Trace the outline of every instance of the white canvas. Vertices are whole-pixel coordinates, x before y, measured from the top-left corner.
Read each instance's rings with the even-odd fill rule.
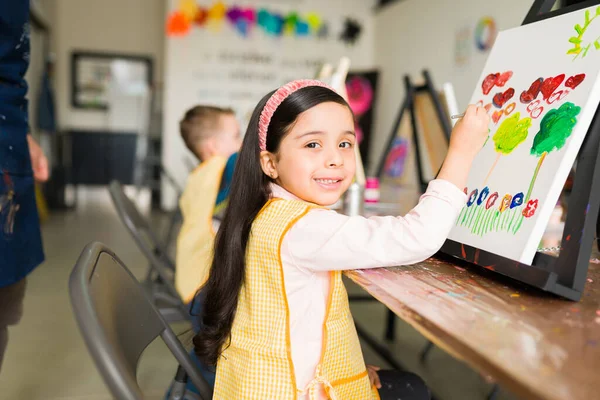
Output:
[[[495,43],[469,103],[487,106],[492,117],[488,140],[476,158],[468,179],[467,192],[469,199],[448,238],[528,264],[532,261],[550,217],[600,101],[600,6],[587,9],[501,32]],[[534,83],[537,79],[541,91],[537,92]]]

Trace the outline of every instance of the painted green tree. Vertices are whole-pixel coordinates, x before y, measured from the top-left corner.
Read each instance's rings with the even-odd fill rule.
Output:
[[[532,191],[540,169],[547,154],[553,151],[562,149],[567,140],[570,136],[577,121],[576,117],[582,109],[570,102],[565,102],[557,109],[550,110],[543,118],[540,124],[540,129],[534,138],[533,144],[530,153],[539,158],[539,160],[529,187],[525,201],[526,202],[530,199]]]
[[[529,186],[527,194],[523,203],[526,208],[531,196],[535,183],[542,165],[547,155],[552,152],[563,148],[571,134],[577,122],[576,116],[580,113],[582,107],[576,106],[570,102],[565,102],[557,109],[553,109],[547,112],[540,124],[540,129],[534,138],[530,154],[540,158],[539,159]],[[522,215],[518,223],[515,227],[515,231],[519,229],[525,217]]]
[[[492,138],[495,145],[495,150],[498,154],[484,182],[484,186],[485,186],[502,155],[508,155],[526,139],[528,135],[528,129],[531,127],[532,121],[530,117],[520,119],[520,112],[516,112],[512,115],[504,120]]]

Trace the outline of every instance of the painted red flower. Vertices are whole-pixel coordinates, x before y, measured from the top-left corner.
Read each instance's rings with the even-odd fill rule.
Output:
[[[528,218],[532,217],[535,213],[537,209],[538,205],[538,199],[534,199],[536,200],[529,200],[525,208],[522,213],[524,217]]]

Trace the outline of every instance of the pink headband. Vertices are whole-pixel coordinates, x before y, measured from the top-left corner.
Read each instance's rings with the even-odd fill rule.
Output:
[[[327,88],[335,92],[333,88],[321,81],[305,79],[303,80],[298,80],[292,81],[280,87],[269,99],[261,112],[259,120],[259,129],[258,133],[259,137],[259,146],[261,151],[266,151],[266,142],[267,132],[272,116],[281,103],[291,94],[300,89],[311,86],[318,86]]]

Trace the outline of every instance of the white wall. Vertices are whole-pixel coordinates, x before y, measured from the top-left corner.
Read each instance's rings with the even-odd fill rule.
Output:
[[[289,80],[301,78],[312,78],[316,71],[315,67],[308,66],[303,62],[320,60],[337,63],[340,57],[345,55],[351,58],[351,69],[369,68],[374,65],[373,45],[374,41],[371,10],[374,4],[374,0],[305,0],[301,2],[291,2],[287,0],[272,0],[268,1],[238,1],[232,4],[267,8],[284,14],[292,10],[300,13],[317,12],[330,24],[330,38],[323,40],[312,37],[300,38],[286,36],[275,38],[265,35],[260,28],[255,28],[247,38],[241,37],[228,22],[217,32],[207,29],[193,28],[188,35],[181,37],[169,37],[166,41],[163,141],[163,164],[183,185],[189,173],[186,158],[192,159],[182,142],[178,129],[179,122],[185,111],[192,106],[200,103],[234,107],[244,131],[251,112],[262,96]],[[345,17],[357,18],[362,25],[362,35],[354,46],[344,44],[338,38]],[[271,61],[264,64],[220,59],[223,53],[238,55],[250,53],[268,57]],[[169,185],[163,185],[163,208],[175,207],[175,193]],[[177,7],[178,1],[170,1],[167,7],[170,12]],[[239,72],[253,75],[252,79],[239,79]],[[214,0],[198,1],[204,7],[212,5]],[[256,76],[264,74],[269,75],[266,80]],[[301,62],[296,66],[290,66],[290,62]]]
[[[53,48],[56,53],[56,96],[58,112],[58,122],[61,129],[77,127],[81,128],[102,129],[107,127],[107,117],[105,112],[76,109],[71,106],[71,52],[75,50],[98,51],[145,55],[150,55],[154,61],[154,79],[160,83],[163,75],[165,0],[53,0],[55,4],[55,17],[53,33]]]
[[[482,53],[475,49],[473,32],[477,22],[481,17],[490,16],[495,19],[498,30],[508,29],[520,25],[533,2],[532,0],[504,0],[500,3],[496,0],[462,0],[458,1],[438,0],[404,0],[385,7],[374,16],[375,32],[375,62],[381,73],[378,93],[373,140],[371,150],[372,165],[375,167],[392,128],[394,120],[404,97],[404,75],[409,74],[414,82],[422,76],[421,70],[428,69],[437,88],[440,89],[443,82],[451,82],[454,86],[460,109],[466,107],[478,78],[484,66],[488,53]],[[471,27],[471,56],[469,62],[462,66],[456,66],[454,56],[456,32],[465,27]]]

